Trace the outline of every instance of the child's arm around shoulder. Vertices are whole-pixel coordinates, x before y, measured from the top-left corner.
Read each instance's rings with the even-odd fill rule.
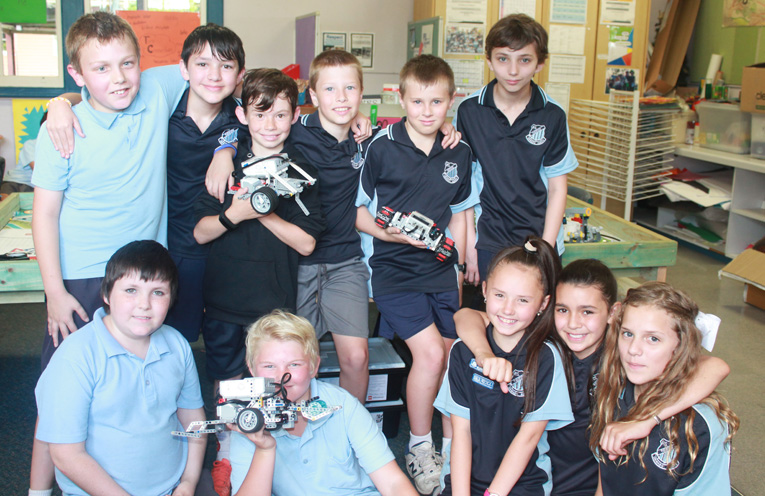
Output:
[[[474,355],[478,366],[482,367],[483,375],[499,383],[504,394],[509,392],[507,384],[511,381],[513,372],[512,363],[504,358],[496,357],[490,347],[485,331],[490,322],[486,313],[468,308],[464,308],[455,313],[454,319],[458,336]]]
[[[703,355],[699,361],[698,366],[689,381],[684,392],[676,402],[663,408],[656,416],[663,421],[685,410],[702,401],[714,391],[730,373],[730,368],[724,360],[713,356]],[[633,422],[612,422],[607,424],[601,437],[600,446],[609,455],[609,459],[614,460],[619,456],[627,454],[625,446],[633,441],[647,437],[657,424],[656,418],[652,417],[641,421]]]
[[[80,137],[84,138],[85,136],[78,119],[72,110],[72,106],[79,104],[82,100],[81,93],[66,93],[48,101],[47,108],[48,115],[46,119],[46,125],[48,134],[56,150],[60,152],[62,158],[69,158],[73,152],[74,146],[74,136],[73,129]]]
[[[73,317],[75,311],[86,323],[90,319],[79,301],[67,291],[64,285],[61,268],[59,246],[59,218],[63,196],[63,191],[54,191],[36,187],[33,202],[33,209],[35,213],[32,222],[32,231],[37,258],[46,297],[48,331],[53,339],[54,347],[59,345],[59,331],[64,339],[72,332],[77,330]]]

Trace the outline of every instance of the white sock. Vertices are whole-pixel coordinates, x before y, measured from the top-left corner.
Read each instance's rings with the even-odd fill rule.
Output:
[[[420,436],[414,435],[410,430],[410,438],[408,448],[411,452],[412,447],[424,441],[426,441],[432,444],[433,440],[432,439],[432,432],[428,432],[426,435]]]
[[[29,489],[28,496],[52,496],[53,491],[52,487],[51,489],[43,490],[35,490]]]
[[[452,438],[448,438],[444,437],[443,439],[442,437],[442,446],[441,453],[446,453],[450,449],[451,441],[452,443]]]

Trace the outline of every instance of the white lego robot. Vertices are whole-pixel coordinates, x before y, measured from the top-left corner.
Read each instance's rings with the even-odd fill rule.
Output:
[[[377,225],[384,229],[390,226],[400,229],[401,233],[415,240],[424,242],[427,248],[435,252],[437,260],[444,262],[450,258],[454,251],[454,241],[446,236],[436,225],[434,221],[422,214],[416,211],[409,213],[398,212],[388,207],[384,207],[377,213],[375,221]]]

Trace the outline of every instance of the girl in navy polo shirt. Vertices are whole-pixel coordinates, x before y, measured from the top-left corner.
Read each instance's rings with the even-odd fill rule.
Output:
[[[560,273],[556,290],[555,313],[556,331],[567,347],[567,354],[573,368],[574,390],[572,405],[575,421],[563,428],[548,433],[553,481],[551,494],[555,496],[592,496],[596,491],[598,480],[598,462],[590,454],[588,429],[605,334],[622,305],[617,300],[617,283],[611,271],[600,261],[593,259],[582,259],[570,263]],[[478,365],[482,366],[484,375],[492,379],[507,382],[511,379],[513,366],[508,361],[494,356],[482,332],[478,328],[481,324],[479,312],[465,309],[459,312],[455,317],[459,335],[475,354]],[[709,395],[730,371],[726,363],[718,358],[704,356],[698,371],[690,382],[687,392],[677,403],[657,412],[660,418],[667,418],[682,411]],[[626,423],[610,423],[604,433],[602,447],[608,454],[627,454],[623,449],[624,444],[646,436],[657,423],[651,415],[645,421]]]
[[[550,476],[546,437],[548,431],[561,428],[573,420],[564,369],[559,351],[563,345],[553,332],[553,292],[560,263],[551,246],[540,238],[530,235],[523,246],[506,248],[498,253],[489,265],[487,280],[482,284],[487,310],[485,316],[486,336],[495,354],[513,363],[514,367],[508,395],[502,392],[498,384],[484,376],[473,355],[464,343],[457,341],[452,348],[447,372],[435,406],[452,417],[453,439],[451,449],[451,473],[446,479],[442,495],[549,494]]]
[[[614,325],[606,336],[597,390],[597,399],[592,418],[590,446],[597,454],[600,464],[600,482],[596,495],[648,495],[655,496],[687,494],[712,496],[729,493],[730,440],[739,426],[739,420],[721,396],[714,392],[693,407],[663,421],[657,417],[656,424],[647,436],[629,445],[624,456],[612,460],[598,448],[608,423],[615,420],[630,421],[644,419],[657,409],[677,402],[686,390],[688,381],[700,360],[702,340],[706,348],[711,348],[719,319],[711,326],[712,317],[700,313],[697,306],[688,296],[665,283],[651,282],[629,291]],[[714,327],[711,339],[701,334],[710,328]]]

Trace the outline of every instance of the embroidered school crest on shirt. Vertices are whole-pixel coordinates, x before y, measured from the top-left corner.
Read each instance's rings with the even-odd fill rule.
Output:
[[[674,451],[671,447],[668,439],[662,438],[659,446],[655,452],[651,454],[651,459],[657,467],[663,471],[666,470],[668,465],[674,456],[675,455]],[[674,465],[670,470],[675,470],[679,465],[679,460],[676,460]]]
[[[517,397],[521,398],[525,396],[523,386],[523,370],[513,369],[513,376],[511,381],[508,385],[509,393]]]
[[[358,169],[362,167],[365,162],[363,155],[362,148],[361,144],[357,144],[357,151],[354,155],[351,160],[351,164],[354,169]]]
[[[546,142],[545,131],[545,126],[538,124],[533,124],[529,132],[526,136],[526,140],[530,143],[534,145],[541,145]]]
[[[458,167],[456,163],[446,161],[445,163],[444,170],[442,176],[447,183],[451,184],[455,184],[459,180],[458,171]]]

